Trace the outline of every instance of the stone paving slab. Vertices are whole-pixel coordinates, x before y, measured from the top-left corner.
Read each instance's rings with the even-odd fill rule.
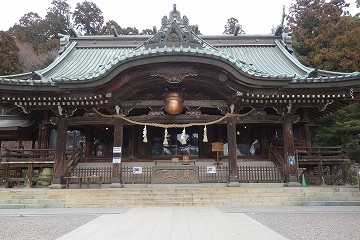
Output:
[[[254,239],[280,240],[285,238],[264,225],[242,213],[234,214],[228,214],[215,207],[150,207],[148,208],[133,208],[121,214],[105,214],[61,237],[57,240],[83,239],[92,240],[92,239],[113,240],[141,240],[145,239],[154,240],[185,240],[189,239],[194,240],[225,240],[245,239],[250,240]]]

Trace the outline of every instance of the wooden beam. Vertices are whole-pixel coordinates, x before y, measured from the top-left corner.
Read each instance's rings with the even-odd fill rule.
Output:
[[[185,100],[184,102],[184,106],[187,107],[202,107],[215,108],[219,108],[228,107],[228,104],[226,100]],[[160,107],[164,106],[164,100],[141,100],[139,101],[125,101],[120,103],[120,106],[125,109],[130,108],[141,108],[156,107]]]

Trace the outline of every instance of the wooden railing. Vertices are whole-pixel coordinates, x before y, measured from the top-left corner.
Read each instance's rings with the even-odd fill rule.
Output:
[[[3,170],[3,180],[6,187],[11,187],[14,183],[27,185],[28,186],[32,186],[34,182],[51,182],[53,177],[49,176],[43,177],[39,175],[34,174],[34,169],[49,168],[53,168],[55,160],[55,150],[51,149],[6,149],[1,152],[1,157],[2,159],[1,163]],[[22,174],[22,169],[26,169],[26,175]]]
[[[225,183],[228,181],[229,177],[229,167],[227,166],[220,166],[216,168],[216,173],[209,173],[206,166],[199,166],[199,182],[202,183]]]
[[[82,159],[83,154],[82,153],[83,149],[81,148],[77,148],[75,151],[67,152],[67,164],[65,164],[64,168],[64,175],[66,176],[70,175],[70,173],[74,170],[77,165]]]
[[[346,184],[347,178],[348,164],[350,161],[345,155],[343,149],[340,147],[303,147],[296,149],[295,154],[299,165],[300,173],[303,173],[306,180],[308,184],[312,184],[319,185],[323,184],[332,185],[341,185]]]
[[[284,181],[283,176],[282,169],[276,166],[239,166],[239,182],[247,182],[258,183],[263,182],[261,183],[270,182],[282,182]]]
[[[122,183],[127,184],[144,184],[151,183],[152,173],[152,167],[142,167],[142,170],[140,174],[140,172],[136,172],[136,174],[133,170],[133,167],[123,167],[122,170]]]
[[[25,182],[29,182],[32,186],[32,182],[36,182],[40,181],[45,182],[52,182],[52,176],[42,177],[36,177],[36,174],[34,174],[34,169],[40,169],[45,167],[53,169],[55,161],[56,149],[6,149],[1,151],[1,164],[3,171],[3,179],[5,183],[5,186],[11,186],[7,183],[16,182],[19,184]],[[81,159],[82,153],[80,149],[71,149],[66,151],[66,155],[67,163],[64,167],[64,173],[67,174],[68,168],[76,165]],[[26,176],[20,172],[25,169],[27,172]]]
[[[94,176],[92,175],[98,176],[102,176],[102,182],[105,183],[111,183],[112,171],[112,167],[82,167],[78,168],[72,169],[74,170],[70,172],[69,177],[77,177]],[[79,180],[74,178],[74,179],[69,182],[71,183],[78,183]]]
[[[283,181],[281,169],[275,166],[239,166],[239,172],[240,182],[281,182]],[[133,167],[122,167],[122,176],[121,174],[122,183],[127,184],[146,184],[151,183],[152,173],[152,167],[148,166],[146,167],[142,167],[141,173],[133,171]],[[206,166],[199,166],[199,170],[198,174],[200,183],[226,183],[229,178],[229,166],[223,166],[217,167],[215,173],[209,173]],[[112,167],[82,167],[80,168],[76,168],[71,173],[70,177],[74,176],[79,177],[91,176],[95,175],[98,176],[102,176],[102,183],[111,183],[112,171]],[[74,178],[74,179],[71,183],[77,183],[78,180]]]
[[[270,147],[269,150],[269,159],[276,165],[278,169],[281,169],[281,173],[282,175],[281,177],[283,181],[287,181],[287,177],[286,173],[288,172],[288,165],[285,160],[284,155],[284,150],[283,148],[275,147]]]
[[[347,159],[344,154],[342,147],[302,147],[300,148],[296,148],[296,157],[301,163],[301,161],[306,162],[317,161],[315,162],[322,161],[343,161],[347,160]]]
[[[54,163],[55,156],[55,152],[57,152],[53,149],[4,149],[6,150],[2,150],[2,163],[15,163],[13,164],[20,163],[29,163],[31,162],[36,163],[34,162],[41,163]]]
[[[286,163],[284,157],[284,152],[283,148],[270,147],[269,150],[269,157],[272,162],[277,166],[283,168]]]

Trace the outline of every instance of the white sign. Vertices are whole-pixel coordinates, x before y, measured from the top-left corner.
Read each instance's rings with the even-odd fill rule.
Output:
[[[113,147],[113,153],[121,153],[122,152],[122,148],[120,147]]]
[[[121,157],[113,157],[113,163],[121,163]]]
[[[214,173],[216,174],[216,166],[207,166],[206,170],[207,168],[207,173],[215,174]]]
[[[142,171],[142,167],[133,167],[133,174],[142,174],[143,172]]]

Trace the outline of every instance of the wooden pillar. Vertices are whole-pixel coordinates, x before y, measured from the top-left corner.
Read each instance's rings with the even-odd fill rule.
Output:
[[[319,170],[319,179],[320,185],[324,185],[324,173],[323,162],[320,162],[318,166]]]
[[[287,167],[288,171],[286,174],[287,174],[287,180],[288,184],[293,185],[298,185],[298,167],[297,159],[295,159],[295,152],[294,141],[293,128],[291,119],[291,115],[285,115],[283,119],[283,125],[284,147],[284,152],[285,162],[287,163]]]
[[[61,182],[62,176],[63,178],[66,156],[66,145],[67,127],[67,123],[65,118],[58,118],[56,122],[57,128],[56,149],[55,157],[53,182],[50,188],[62,188],[63,186],[61,185],[62,181]]]
[[[122,187],[122,159],[122,155],[123,135],[123,121],[120,119],[115,119],[114,126],[114,147],[118,149],[121,148],[120,152],[114,152],[113,150],[113,159],[111,187]],[[118,162],[118,161],[120,157],[120,162]]]
[[[85,158],[88,158],[92,156],[93,144],[93,128],[89,127],[86,127],[85,132],[85,137],[86,141],[85,142]]]
[[[266,136],[265,127],[262,125],[261,124],[260,131],[260,141],[259,139],[261,150],[261,155],[264,156],[268,156],[269,150],[269,142]]]
[[[237,162],[237,158],[236,131],[236,125],[235,118],[228,118],[227,123],[227,129],[228,147],[228,151],[229,171],[229,183],[237,183],[237,185],[239,181],[238,170]]]
[[[9,187],[8,180],[9,168],[8,164],[4,164],[3,171],[3,181],[5,185],[5,188],[8,188]]]
[[[41,149],[46,149],[48,148],[49,138],[49,127],[44,125],[40,125],[39,130],[39,137],[38,148]]]
[[[311,136],[311,132],[310,128],[309,123],[306,123],[304,126],[304,133],[305,147],[311,147],[312,145]]]
[[[303,110],[304,118],[306,122],[304,125],[304,133],[305,147],[311,147],[312,145],[312,140],[310,126],[309,122],[308,111],[305,109]]]
[[[128,151],[129,159],[134,159],[135,157],[135,135],[136,137],[135,125],[130,126],[130,130],[129,128],[131,134],[130,135],[129,140]]]

